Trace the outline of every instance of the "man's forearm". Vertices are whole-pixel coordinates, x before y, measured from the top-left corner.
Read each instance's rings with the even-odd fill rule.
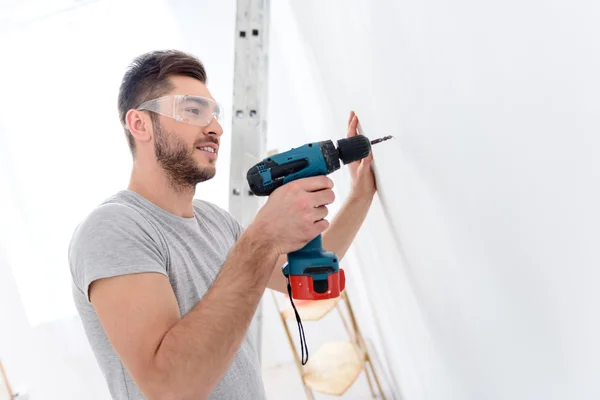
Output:
[[[335,216],[329,227],[323,234],[323,245],[324,249],[334,252],[340,260],[344,257],[360,228],[365,220],[373,200],[374,195],[356,196],[351,194]]]
[[[161,383],[161,393],[166,388],[166,398],[188,399],[199,399],[208,397],[231,363],[248,329],[277,259],[277,255],[263,245],[254,241],[246,232],[235,245],[211,288],[200,302],[174,326],[167,332],[156,353],[155,362],[157,377]]]
[[[359,196],[351,194],[342,206],[332,221],[329,228],[322,234],[323,248],[335,253],[339,260],[343,259],[366,217],[373,200],[374,195],[367,195]],[[283,293],[287,293],[286,279],[283,275],[281,271],[282,266],[287,262],[287,255],[282,255],[277,261],[277,265],[274,271],[268,286],[272,289]]]

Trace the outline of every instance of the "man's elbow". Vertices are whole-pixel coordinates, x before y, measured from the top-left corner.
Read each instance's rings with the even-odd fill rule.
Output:
[[[136,376],[132,376],[133,380],[145,397],[149,400],[168,400],[180,398],[180,396],[168,373],[164,373],[153,366],[147,365],[142,370],[138,370]]]
[[[209,393],[204,393],[192,392],[184,387],[177,388],[172,386],[166,386],[158,387],[154,386],[153,388],[148,391],[143,391],[143,395],[149,400],[207,400]]]
[[[185,382],[176,374],[174,370],[162,370],[154,366],[145,369],[138,378],[136,384],[140,389],[145,397],[149,400],[201,400],[208,399],[210,392],[206,390],[206,386],[193,385],[201,379],[200,375],[195,382]]]

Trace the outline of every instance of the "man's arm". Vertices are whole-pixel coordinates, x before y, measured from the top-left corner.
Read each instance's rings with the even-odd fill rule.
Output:
[[[349,196],[332,221],[329,227],[322,235],[323,248],[333,252],[337,255],[339,260],[342,260],[349,248],[365,219],[374,197],[374,193],[358,195],[353,192]],[[273,290],[283,293],[287,293],[287,281],[281,270],[287,261],[287,255],[282,255],[278,259],[269,282],[268,287]]]
[[[200,399],[207,398],[226,371],[234,357],[246,333],[277,258],[277,254],[264,244],[251,238],[260,236],[247,231],[240,239],[230,253],[219,275],[205,297],[187,314],[181,318],[175,297],[167,277],[154,273],[133,274],[97,280],[90,287],[90,298],[109,339],[136,383],[148,399]]]
[[[166,275],[164,251],[154,228],[129,207],[114,205],[106,206],[86,222],[76,236],[70,252],[73,276],[78,288],[87,293],[107,337],[136,384],[148,399],[171,400],[206,399],[228,369],[246,333],[279,256],[301,248],[313,238],[328,228],[327,205],[333,202],[332,180],[322,176],[299,180],[276,190],[258,212],[253,221],[233,246],[217,277],[205,295],[192,310],[181,316],[176,298]]]

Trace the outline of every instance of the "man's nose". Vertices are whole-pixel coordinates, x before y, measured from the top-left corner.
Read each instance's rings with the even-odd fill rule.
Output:
[[[223,134],[223,129],[217,118],[213,118],[211,122],[204,129],[204,133],[208,135],[213,135],[219,137]]]

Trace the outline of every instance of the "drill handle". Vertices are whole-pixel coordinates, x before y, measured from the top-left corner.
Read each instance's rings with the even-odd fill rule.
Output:
[[[301,249],[288,254],[288,262],[283,268],[282,272],[289,280],[293,292],[292,297],[296,299],[315,300],[327,299],[331,298],[338,297],[345,287],[345,278],[344,271],[339,268],[338,258],[335,253],[323,249],[322,244],[322,236],[318,235]]]
[[[301,249],[297,251],[308,251],[315,250],[319,251],[323,249],[322,240],[322,235],[320,234],[312,240]]]
[[[288,275],[302,275],[306,273],[306,269],[313,266],[309,260],[321,259],[328,256],[334,264],[338,262],[334,253],[324,251],[322,244],[322,235],[320,234],[309,242],[302,248],[287,254],[288,261],[282,269],[284,276],[288,277]]]

